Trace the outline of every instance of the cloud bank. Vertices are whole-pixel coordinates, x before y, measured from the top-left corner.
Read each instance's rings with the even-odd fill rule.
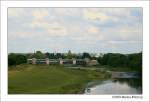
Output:
[[[74,52],[82,52],[87,51],[85,52],[99,53],[108,52],[127,53],[131,53],[138,52],[142,51],[142,8],[8,8],[8,52],[32,52],[36,50],[40,50],[46,52],[66,52],[71,49]]]

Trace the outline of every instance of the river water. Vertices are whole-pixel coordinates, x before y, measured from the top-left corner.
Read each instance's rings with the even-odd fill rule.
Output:
[[[120,79],[113,79],[102,81],[97,81],[89,82],[85,90],[84,94],[89,94],[93,95],[106,94],[106,95],[109,94],[142,94],[142,81],[143,80],[134,78],[130,78],[124,79],[126,78],[122,78]]]

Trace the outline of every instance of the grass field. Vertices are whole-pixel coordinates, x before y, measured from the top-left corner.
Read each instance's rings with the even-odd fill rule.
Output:
[[[95,71],[91,70],[77,69],[73,69],[65,68],[62,66],[55,66],[37,65],[19,65],[15,67],[9,67],[8,76],[8,93],[11,94],[73,94],[82,93],[85,87],[89,81],[96,80],[102,80],[108,78],[109,75],[105,72],[101,72],[96,70]]]

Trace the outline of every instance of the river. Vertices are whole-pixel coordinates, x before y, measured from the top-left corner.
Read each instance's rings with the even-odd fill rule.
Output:
[[[107,94],[105,95],[109,94],[107,95],[116,94],[142,94],[142,74],[137,72],[119,72],[111,71],[107,70],[107,72],[111,74],[111,78],[106,80],[99,80],[93,81],[88,83],[85,89],[84,94],[90,95],[90,94],[92,95]],[[71,68],[78,69],[78,68],[82,69],[93,70],[99,69],[100,70],[104,70],[106,69],[94,68],[78,67],[68,67]]]
[[[93,95],[104,94],[142,94],[142,80],[138,78],[139,79],[133,78],[122,78],[120,79],[112,79],[101,81],[93,81],[88,83],[86,88],[84,94],[89,94]]]

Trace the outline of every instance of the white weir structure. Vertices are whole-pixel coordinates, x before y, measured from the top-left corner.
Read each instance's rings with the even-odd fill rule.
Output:
[[[27,59],[28,64],[41,64],[52,65],[56,64],[61,65],[97,65],[98,64],[97,60],[91,60],[87,58],[83,59],[74,59],[76,58],[70,59],[61,59],[63,58],[55,59],[48,59],[50,58],[40,59],[33,58],[31,59]]]

